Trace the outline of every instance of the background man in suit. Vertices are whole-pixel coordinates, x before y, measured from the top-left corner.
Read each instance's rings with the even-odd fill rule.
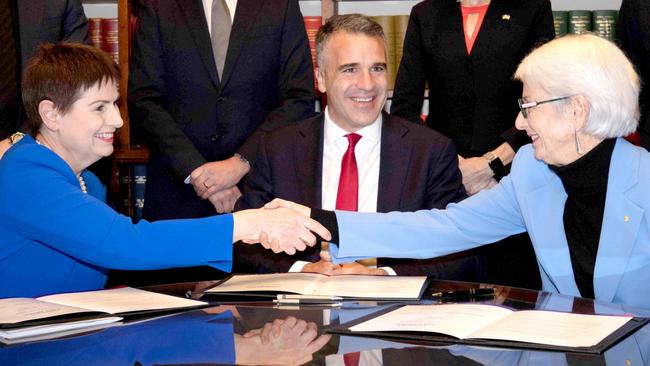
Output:
[[[40,43],[48,42],[71,41],[89,43],[86,18],[80,0],[0,0],[0,44],[2,48],[0,55],[0,140],[4,139],[16,131],[24,118],[20,93],[20,76],[28,61],[33,55]]]
[[[365,16],[351,14],[332,17],[319,31],[316,45],[318,61],[317,78],[320,91],[327,94],[328,104],[323,114],[266,134],[260,147],[255,169],[244,180],[243,195],[235,206],[239,209],[258,207],[276,197],[291,200],[315,207],[364,211],[369,212],[408,211],[445,206],[465,197],[454,147],[450,140],[432,130],[381,112],[387,95],[385,36],[380,25]],[[318,247],[299,258],[315,263],[295,263],[296,257],[267,256],[260,251],[248,251],[244,246],[237,246],[237,263],[234,270],[261,272],[296,271],[304,264],[303,271],[336,273],[342,270],[358,273],[386,274],[385,269],[368,268],[356,263],[342,269],[326,261],[319,261]],[[388,265],[399,274],[429,274],[439,278],[476,279],[476,272],[481,268],[479,258],[472,257],[449,261],[399,261],[380,259],[379,265]],[[352,183],[354,193],[352,199],[357,205],[346,206],[341,195],[349,193],[349,186],[343,186],[347,170],[345,161],[351,148],[354,152],[354,169],[358,172]],[[355,147],[350,141],[352,135],[360,136]]]
[[[314,110],[314,85],[311,57],[303,20],[297,0],[174,0],[143,0],[134,12],[139,19],[134,33],[129,85],[129,103],[132,124],[138,129],[151,151],[145,197],[144,217],[148,219],[163,219],[185,217],[200,217],[231,210],[240,193],[236,185],[250,168],[247,160],[253,157],[257,139],[265,131],[312,115]]]
[[[642,87],[639,99],[641,114],[639,121],[638,133],[640,134],[642,146],[650,151],[650,89],[648,85],[650,82],[650,2],[639,0],[623,0],[621,6],[619,14],[619,27],[618,32],[620,40],[620,45],[634,64],[637,69],[642,81]]]

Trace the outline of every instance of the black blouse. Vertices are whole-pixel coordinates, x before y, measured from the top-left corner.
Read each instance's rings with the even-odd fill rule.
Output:
[[[575,280],[582,297],[594,298],[593,277],[604,213],[609,167],[616,139],[606,139],[589,152],[570,164],[561,167],[550,166],[551,170],[555,172],[561,180],[565,190],[568,195],[563,215],[563,221],[571,259]]]

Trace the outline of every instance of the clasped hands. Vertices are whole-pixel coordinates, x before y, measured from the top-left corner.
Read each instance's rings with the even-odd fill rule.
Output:
[[[288,201],[276,199],[267,204],[264,208],[244,210],[233,213],[233,242],[240,241],[249,244],[260,243],[264,248],[269,249],[276,253],[285,252],[290,255],[295,254],[296,250],[303,251],[308,246],[314,246],[317,241],[317,235],[326,240],[331,240],[331,233],[318,222],[310,218],[311,208]]]
[[[237,199],[241,196],[241,192],[236,185],[241,179],[250,169],[250,165],[234,155],[233,157],[225,160],[210,162],[204,164],[192,171],[190,175],[190,181],[196,193],[200,198],[209,200],[218,213],[232,212]]]
[[[355,262],[339,264],[332,263],[329,253],[325,251],[320,251],[320,261],[313,263],[309,263],[303,267],[302,272],[310,272],[331,275],[357,274],[376,275],[388,275],[385,271],[381,269],[368,267],[362,264]],[[265,205],[263,209],[273,212],[286,212],[283,210],[288,210],[308,219],[311,214],[311,209],[306,206],[282,199],[275,199]],[[277,253],[283,249],[280,245],[282,241],[269,240],[269,235],[264,232],[260,234],[262,241],[260,241],[265,248],[270,249]],[[315,221],[309,218],[309,222],[305,222],[305,227],[314,228],[313,224],[317,225],[315,228],[319,230],[325,228]],[[326,240],[332,239],[330,233],[326,230],[327,236],[324,236],[320,231],[312,230]],[[285,250],[289,255],[294,253]],[[299,250],[305,250],[303,249],[295,248]]]

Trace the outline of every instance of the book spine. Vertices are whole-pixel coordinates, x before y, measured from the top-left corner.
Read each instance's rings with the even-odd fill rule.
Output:
[[[146,164],[135,164],[133,167],[133,222],[136,223],[142,219],[142,215],[145,202],[145,188],[147,176],[146,175]]]
[[[555,34],[556,37],[560,37],[568,33],[568,25],[569,15],[567,11],[553,11],[553,18]]]
[[[395,40],[395,76],[397,75],[403,54],[403,49],[406,31],[408,26],[409,19],[409,15],[397,15],[393,17]]]
[[[133,195],[132,176],[132,166],[128,164],[123,164],[118,166],[119,178],[119,202],[117,202],[117,208],[119,212],[129,217],[133,217],[133,200],[132,193]]]
[[[618,14],[618,10],[594,10],[592,13],[593,22],[592,20],[592,29],[594,33],[602,37],[611,41],[615,41],[617,38],[616,30],[617,28]]]
[[[318,82],[316,78],[316,69],[317,65],[316,52],[316,39],[317,33],[322,23],[322,16],[304,16],[303,18],[308,39],[311,53],[312,61],[314,69],[315,90],[318,95]]]
[[[586,33],[591,31],[592,17],[591,11],[587,10],[571,10],[568,15],[569,19],[568,28],[568,32],[572,34],[581,34]]]
[[[101,49],[108,53],[113,59],[117,64],[119,61],[119,52],[118,29],[118,18],[102,18],[101,21]]]
[[[92,44],[96,47],[101,49],[102,37],[101,28],[101,24],[102,18],[88,18],[88,33]]]
[[[396,37],[394,25],[393,16],[372,16],[371,18],[376,22],[381,25],[386,36],[387,50],[386,49],[387,57],[387,69],[388,89],[390,90],[394,89],[396,74],[396,51],[395,47],[396,43]]]

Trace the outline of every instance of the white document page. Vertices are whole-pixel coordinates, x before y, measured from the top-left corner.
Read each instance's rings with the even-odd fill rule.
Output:
[[[424,276],[376,276],[354,275],[329,276],[311,273],[279,273],[277,274],[251,275],[237,275],[233,276],[225,282],[213,288],[206,291],[206,293],[262,291],[281,292],[291,292],[306,295],[340,296],[362,298],[417,299],[426,280]]]
[[[493,325],[473,333],[472,338],[501,339],[561,346],[580,347],[594,346],[629,321],[632,317],[626,316],[586,315],[547,311],[519,311]]]
[[[460,339],[467,338],[475,331],[481,328],[510,315],[514,311],[498,306],[467,304],[445,304],[441,305],[428,305],[406,306],[351,327],[351,331],[411,331],[434,332],[450,335]]]
[[[447,334],[462,339],[475,338],[504,340],[573,347],[587,347],[595,345],[629,321],[632,317],[624,316],[586,315],[546,311],[513,311],[497,306],[481,304],[447,304],[445,305],[409,305],[349,328],[354,331],[417,331]]]
[[[29,298],[8,298],[6,299],[0,299],[0,324],[12,324],[30,320],[34,320],[62,315],[89,311],[89,310],[81,308],[55,304],[44,302]]]
[[[205,304],[205,302],[181,298],[127,287],[105,290],[51,295],[38,298],[38,300],[64,305],[102,311],[113,314],[138,311],[181,308],[197,306]]]
[[[6,330],[0,330],[0,338],[9,339],[7,340],[17,339],[52,333],[58,333],[60,337],[64,335],[62,332],[80,329],[87,330],[93,329],[96,327],[101,327],[107,324],[114,323],[123,319],[120,317],[106,317],[104,318],[92,319],[62,323],[51,324]]]

